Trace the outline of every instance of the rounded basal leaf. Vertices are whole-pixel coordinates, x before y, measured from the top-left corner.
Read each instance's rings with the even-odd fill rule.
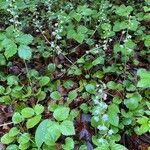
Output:
[[[12,128],[11,128],[8,134],[9,134],[9,137],[14,137],[20,133],[20,130],[18,128],[14,127]]]
[[[42,116],[40,115],[38,115],[30,119],[28,119],[28,122],[27,120],[26,125],[27,129],[33,128],[35,126],[40,122]]]
[[[41,87],[47,85],[49,83],[50,79],[49,77],[45,76],[44,76],[40,79],[39,83]]]
[[[0,54],[0,66],[2,66],[6,65],[6,60],[3,54]]]
[[[25,45],[20,45],[18,49],[18,53],[19,57],[25,60],[27,60],[31,59],[32,53],[30,47],[29,47]]]
[[[66,150],[73,150],[74,148],[74,144],[75,144],[72,138],[69,137],[65,139],[65,145],[62,145],[63,149]]]
[[[75,99],[78,95],[76,91],[77,90],[72,90],[74,91],[70,91],[68,95],[68,101],[71,102],[74,100],[75,100]]]
[[[29,118],[33,116],[34,114],[34,109],[30,108],[31,107],[28,107],[24,108],[21,112],[22,116],[25,118]]]
[[[36,130],[35,135],[35,141],[38,147],[40,148],[44,142],[45,140],[45,135],[47,134],[48,130],[48,126],[49,126],[51,121],[47,119],[45,120],[43,120],[39,125]]]
[[[4,134],[1,138],[1,143],[5,144],[9,144],[13,142],[15,138],[14,137],[10,137],[8,133]]]
[[[8,146],[7,146],[6,150],[19,150],[18,146],[16,144],[12,144]]]
[[[12,117],[12,120],[14,124],[17,124],[23,121],[23,118],[21,114],[17,112],[15,112]]]
[[[48,145],[55,145],[56,142],[61,135],[61,133],[59,127],[60,126],[59,123],[52,121],[50,125],[48,127],[48,131],[46,135],[45,136],[45,143]]]
[[[33,39],[32,35],[28,34],[23,34],[19,35],[17,38],[16,36],[16,41],[20,43],[21,44],[27,45],[31,43],[32,43]]]
[[[11,75],[12,76],[8,76],[7,79],[7,84],[10,85],[17,85],[18,84],[18,80],[19,80],[17,76]]]
[[[25,133],[21,134],[18,140],[18,143],[23,144],[25,144],[29,142],[30,138],[30,134],[28,133]]]
[[[137,84],[138,87],[145,88],[149,88],[150,86],[150,71],[148,71],[144,69],[140,69],[137,71],[137,75],[141,78],[140,79]]]
[[[63,106],[59,106],[59,107],[55,109],[53,114],[54,118],[58,121],[62,121],[68,118],[69,113],[70,109],[67,107]]]
[[[75,131],[74,126],[72,121],[66,120],[67,121],[63,121],[60,125],[60,129],[62,134],[66,136],[75,135]]]
[[[126,99],[124,100],[124,104],[127,105],[125,106],[131,110],[134,110],[138,107],[139,103],[139,102],[136,98],[132,97],[128,99]]]
[[[38,104],[36,106],[35,104],[34,110],[37,116],[38,115],[39,115],[43,113],[44,109],[44,107],[42,105]]]
[[[94,94],[95,92],[95,86],[91,84],[87,84],[86,87],[85,87],[87,92],[91,94]]]
[[[50,96],[52,99],[56,100],[60,100],[61,96],[61,94],[57,91],[55,91],[51,93]]]

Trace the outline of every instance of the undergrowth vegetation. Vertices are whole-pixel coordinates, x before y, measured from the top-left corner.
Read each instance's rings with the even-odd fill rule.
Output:
[[[10,150],[71,150],[75,149],[84,150],[125,150],[130,148],[122,140],[125,136],[130,137],[133,135],[139,136],[150,132],[150,73],[149,69],[150,37],[150,0],[83,0],[46,0],[42,1],[38,0],[0,0],[0,103],[0,133],[3,149]]]

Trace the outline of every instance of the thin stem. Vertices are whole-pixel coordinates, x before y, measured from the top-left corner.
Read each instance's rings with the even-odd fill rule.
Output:
[[[26,67],[27,77],[28,77],[31,88],[34,87],[32,85],[31,78],[30,77],[28,68],[25,60],[24,59],[25,69]]]
[[[7,122],[9,123],[0,124],[0,128],[1,127],[8,125],[13,124],[13,122]]]

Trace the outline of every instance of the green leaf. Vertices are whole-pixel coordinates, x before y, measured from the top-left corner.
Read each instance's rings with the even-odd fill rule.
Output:
[[[11,128],[8,134],[9,134],[9,137],[14,137],[20,133],[20,130],[18,128],[14,127],[12,128]]]
[[[150,71],[148,71],[144,69],[140,69],[137,71],[137,75],[140,76],[140,80],[138,82],[137,87],[145,88],[149,88],[150,86]]]
[[[40,115],[38,115],[30,119],[26,122],[26,125],[27,129],[33,128],[35,126],[40,122],[42,116]]]
[[[1,138],[1,143],[5,144],[9,144],[13,142],[15,138],[14,137],[10,137],[8,133],[4,134]]]
[[[125,98],[124,103],[128,109],[129,108],[130,110],[134,110],[138,107],[139,103],[138,99],[136,97],[132,97],[128,99],[126,99]]]
[[[136,31],[138,27],[139,23],[137,20],[130,20],[129,24],[128,29],[132,31]]]
[[[72,121],[64,120],[66,121],[63,121],[60,125],[60,129],[62,134],[66,136],[73,135],[75,135],[75,131],[74,126]]]
[[[78,95],[76,90],[72,90],[74,91],[70,91],[68,95],[68,101],[71,102],[74,100],[75,100],[75,99]]]
[[[70,111],[69,107],[62,106],[58,106],[60,107],[57,107],[54,111],[53,115],[56,120],[58,121],[62,121],[68,118],[69,112]]]
[[[17,53],[17,46],[12,40],[6,39],[2,42],[2,44],[5,48],[5,50],[4,54],[7,59],[13,56]]]
[[[39,83],[41,87],[45,86],[46,85],[50,82],[50,78],[48,76],[44,76],[40,79]]]
[[[23,121],[23,118],[20,113],[16,112],[15,112],[12,117],[12,120],[14,124],[17,124]]]
[[[60,100],[61,98],[61,94],[57,91],[55,91],[51,93],[50,96],[52,99],[56,100]]]
[[[144,43],[146,47],[150,47],[150,35],[146,35]]]
[[[22,108],[21,115],[25,118],[29,118],[33,116],[34,114],[34,109],[30,108],[31,107],[27,107],[23,109]]]
[[[32,53],[30,47],[29,47],[25,45],[20,45],[18,49],[18,53],[19,57],[23,59],[23,60],[27,60],[31,59]]]
[[[86,87],[85,87],[87,92],[91,94],[94,94],[95,92],[95,86],[91,84],[87,84]]]
[[[51,121],[48,119],[44,120],[39,124],[39,125],[36,130],[35,135],[35,141],[38,147],[40,148],[45,140],[45,136],[48,131],[48,127]]]
[[[11,75],[12,76],[8,76],[7,79],[7,84],[10,85],[18,85],[18,82],[19,80],[17,76]]]
[[[65,139],[65,145],[62,145],[62,148],[65,150],[73,150],[74,148],[74,142],[72,138],[69,137]]]
[[[116,9],[115,13],[119,15],[119,16],[123,16],[127,17],[133,10],[134,9],[130,6],[127,6],[127,7],[124,5],[122,5],[117,8]]]
[[[18,143],[23,144],[25,144],[29,142],[30,138],[30,134],[28,133],[24,133],[19,137],[18,142]]]
[[[55,143],[61,135],[61,133],[59,127],[59,123],[52,121],[51,122],[49,125],[47,134],[45,136],[45,143],[48,145],[55,145]]]
[[[127,148],[120,144],[113,143],[111,146],[111,150],[127,150]]]
[[[36,115],[39,115],[43,113],[44,111],[44,107],[40,104],[36,104],[34,108],[34,113],[35,111]]]
[[[101,56],[97,58],[92,62],[92,66],[93,64],[94,66],[100,64],[104,64],[104,58]]]
[[[0,66],[2,66],[6,65],[6,60],[3,54],[0,54]]]
[[[28,34],[23,34],[19,35],[17,38],[16,36],[16,41],[20,43],[20,44],[27,45],[31,43],[32,43],[33,39],[32,35]]]
[[[118,113],[120,112],[118,106],[114,104],[111,104],[108,108],[108,119],[110,124],[114,126],[118,127],[119,123],[119,118]]]
[[[8,146],[7,146],[6,150],[19,150],[17,145],[16,144],[12,144]]]

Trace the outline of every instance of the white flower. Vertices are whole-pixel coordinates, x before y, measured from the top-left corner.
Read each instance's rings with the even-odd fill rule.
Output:
[[[108,128],[104,125],[99,125],[97,128],[102,131],[106,131]]]
[[[112,135],[114,132],[111,128],[108,132],[109,135]]]
[[[104,121],[107,121],[108,119],[108,115],[106,114],[105,113],[102,117],[103,122]]]
[[[107,94],[104,93],[103,95],[103,99],[106,100],[107,98]]]
[[[94,116],[94,119],[97,123],[99,121],[99,117],[98,116]]]

